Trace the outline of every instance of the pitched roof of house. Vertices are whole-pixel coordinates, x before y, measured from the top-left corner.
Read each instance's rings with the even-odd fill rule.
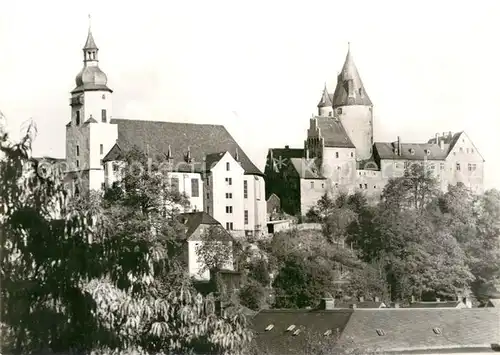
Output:
[[[409,305],[409,308],[455,308],[462,304],[462,301],[436,301],[434,302],[414,302]]]
[[[222,232],[221,236],[224,240],[228,240],[232,239],[231,235],[225,230],[219,222],[206,212],[202,211],[197,212],[181,213],[179,216],[180,221],[184,224],[186,228],[186,232],[184,236],[186,239],[190,239],[198,229],[202,225],[211,227],[209,226],[219,227]]]
[[[151,121],[120,119],[111,119],[110,123],[118,125],[118,137],[116,145],[119,149],[114,148],[105,156],[104,161],[120,160],[122,153],[135,147],[147,153],[147,154],[165,156],[170,145],[172,155],[173,165],[176,171],[192,171],[201,172],[205,170],[203,160],[207,154],[218,153],[228,151],[234,156],[238,150],[239,159],[246,174],[264,175],[253,163],[226,129],[221,125],[199,124],[171,122]],[[192,164],[187,163],[185,158],[189,148],[192,159]]]
[[[285,354],[289,355],[300,354],[304,354],[309,342],[308,333],[323,335],[327,331],[331,332],[330,338],[333,338],[342,332],[348,323],[352,310],[331,310],[326,311],[308,310],[262,310],[254,316],[251,322],[251,326],[254,332],[259,349],[263,351],[267,350],[272,354]],[[295,329],[302,329],[297,335],[293,335],[293,331],[286,331],[291,325],[295,325]],[[272,324],[272,329],[266,331],[266,327]]]
[[[277,159],[280,157],[284,159],[299,158],[305,157],[304,156],[304,149],[302,148],[290,148],[287,146],[284,148],[269,148],[268,153],[268,157],[272,151],[273,158]]]
[[[449,151],[449,147],[445,145],[444,149],[442,150],[439,145],[432,143],[401,143],[402,148],[401,155],[396,154],[395,148],[397,148],[397,142],[386,143],[380,142],[375,142],[374,146],[376,153],[381,159],[400,160],[418,160],[420,161],[425,159],[430,160],[445,160]],[[425,153],[429,150],[429,154]]]
[[[315,117],[316,123],[317,121],[317,126],[320,130],[321,137],[324,139],[324,146],[327,147],[355,148],[340,120],[336,118],[328,117]]]
[[[207,154],[205,159],[206,169],[207,171],[214,167],[222,158],[226,153],[227,152],[218,152],[220,153],[215,153]],[[235,160],[239,159],[239,152],[237,153],[233,153],[229,152],[229,153]]]
[[[300,178],[305,179],[321,179],[323,180],[327,178],[322,176],[321,172],[316,163],[315,159],[295,158],[290,159],[290,163],[297,172]]]
[[[361,349],[366,349],[392,351],[399,353],[418,350],[422,351],[463,348],[491,348],[491,343],[497,343],[500,336],[500,310],[493,308],[447,309],[421,309],[399,308],[399,309],[363,310],[354,310],[339,340],[339,345],[353,343]]]

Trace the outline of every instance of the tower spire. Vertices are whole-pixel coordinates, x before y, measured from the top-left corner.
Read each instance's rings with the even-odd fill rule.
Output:
[[[333,107],[335,108],[340,106],[355,105],[359,105],[372,106],[372,103],[368,95],[365,90],[361,79],[353,59],[350,46],[350,42],[348,42],[348,49],[345,61],[342,69],[338,77],[337,84],[333,98]]]

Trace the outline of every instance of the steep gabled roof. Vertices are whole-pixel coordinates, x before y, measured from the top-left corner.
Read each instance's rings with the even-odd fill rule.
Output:
[[[315,117],[316,122],[317,120],[317,125],[320,130],[321,136],[324,140],[324,146],[327,147],[352,148],[355,148],[340,120],[330,117]]]
[[[361,105],[372,106],[372,103],[368,95],[365,90],[364,86],[353,60],[351,53],[349,48],[342,70],[337,79],[337,84],[333,98],[333,107],[335,108],[340,106],[353,105]]]
[[[492,343],[497,343],[500,335],[500,310],[495,308],[447,309],[420,309],[401,308],[397,309],[366,310],[362,309],[354,311],[339,340],[339,345],[353,343],[361,349],[378,349],[400,353],[419,350],[425,351],[442,349],[473,348],[490,348]]]
[[[179,216],[180,221],[185,225],[186,229],[185,238],[189,240],[193,237],[198,228],[203,225],[209,227],[211,226],[216,227],[220,227],[222,232],[221,237],[230,241],[232,238],[229,233],[225,230],[219,222],[206,212],[200,211],[199,212],[181,213]]]
[[[352,310],[334,310],[330,311],[302,310],[262,310],[254,316],[251,322],[251,327],[256,335],[256,339],[259,349],[264,352],[268,350],[270,354],[304,355],[310,341],[307,335],[312,334],[322,338],[334,340],[345,328],[352,314]],[[286,331],[291,325],[295,326],[294,330],[298,329],[302,330],[297,335],[293,335],[293,331]],[[269,325],[273,325],[272,329],[265,331]],[[327,336],[324,335],[328,330],[330,334]]]
[[[218,153],[227,151],[233,154],[238,150],[239,160],[246,174],[264,175],[252,162],[223,125],[200,124],[119,119],[111,119],[110,123],[118,125],[118,136],[117,145],[122,153],[135,147],[153,156],[159,155],[164,156],[168,151],[168,147],[171,147],[173,165],[177,171],[192,171],[199,172],[204,171],[203,158],[208,154]],[[186,163],[185,156],[189,149],[192,159],[192,163]],[[122,158],[121,156],[113,156],[114,160]],[[112,157],[111,152],[107,156],[108,160]]]

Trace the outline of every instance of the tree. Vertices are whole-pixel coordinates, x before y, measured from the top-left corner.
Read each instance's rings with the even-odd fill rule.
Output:
[[[242,288],[239,292],[239,297],[240,303],[244,306],[256,311],[260,310],[265,301],[266,292],[263,286],[259,283],[254,280],[250,279]]]
[[[433,176],[432,171],[427,166],[427,162],[422,163],[414,163],[405,169],[404,176],[390,179],[384,188],[381,196],[382,204],[389,208],[397,210],[404,209],[413,209],[417,210],[425,208],[429,204],[439,195],[439,191],[437,181]]]
[[[269,273],[269,266],[267,261],[263,258],[259,258],[251,262],[248,266],[248,272],[252,279],[256,281],[264,287],[268,287],[270,283],[271,279]]]
[[[196,248],[196,252],[199,262],[203,265],[202,270],[221,270],[233,265],[233,240],[229,233],[220,225],[210,226],[200,237],[200,245]]]
[[[1,282],[2,320],[7,328],[2,344],[11,347],[4,350],[18,354],[48,348],[60,352],[78,350],[90,352],[135,350],[168,352],[179,351],[184,353],[207,351],[219,353],[239,353],[250,337],[241,316],[223,317],[214,314],[209,301],[192,294],[190,285],[179,286],[183,277],[174,277],[179,283],[168,283],[177,269],[177,229],[174,217],[179,200],[165,200],[167,188],[157,170],[141,178],[128,174],[115,189],[119,193],[108,195],[103,202],[95,195],[81,196],[86,208],[77,208],[61,181],[66,172],[53,169],[49,174],[41,172],[39,163],[29,157],[34,129],[29,125],[28,133],[18,144],[10,143],[7,136],[2,136],[0,149],[6,156],[0,163],[0,199],[2,263],[0,272]]]

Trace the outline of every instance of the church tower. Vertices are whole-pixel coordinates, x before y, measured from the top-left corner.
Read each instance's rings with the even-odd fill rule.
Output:
[[[83,67],[75,79],[76,86],[71,92],[70,104],[71,110],[71,120],[66,126],[66,161],[69,170],[72,174],[74,179],[78,181],[80,191],[90,189],[98,190],[102,188],[104,181],[104,167],[102,160],[117,140],[117,126],[110,123],[112,108],[112,91],[107,85],[107,76],[99,67],[98,54],[99,50],[95,43],[90,24],[87,39],[83,48]]]
[[[334,116],[339,118],[351,140],[356,148],[356,161],[368,159],[372,156],[373,138],[373,105],[364,87],[357,69],[354,63],[349,46],[348,52],[341,72],[338,76],[337,84],[332,101],[332,105],[334,112]]]

